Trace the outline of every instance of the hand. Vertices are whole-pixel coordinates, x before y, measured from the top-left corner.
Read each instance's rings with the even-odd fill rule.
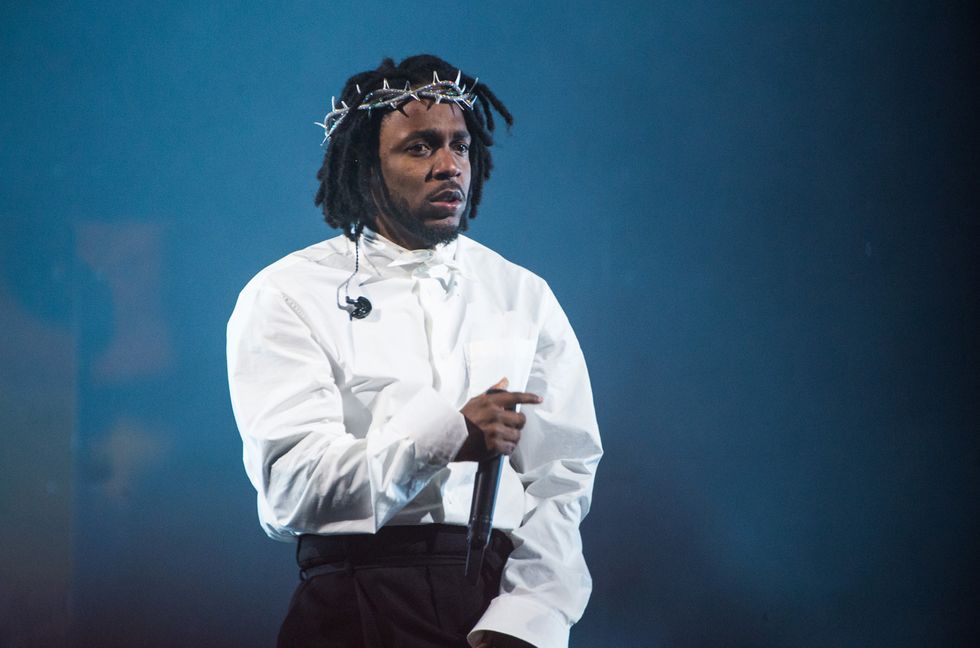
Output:
[[[490,631],[486,631],[476,648],[534,648],[533,645],[520,639],[501,633]]]
[[[502,454],[511,454],[515,449],[520,439],[520,433],[526,421],[524,414],[514,411],[517,404],[537,404],[543,402],[540,396],[530,393],[504,391],[508,384],[507,378],[503,378],[486,392],[468,401],[461,411],[465,419],[469,435],[453,460],[458,461],[481,461]]]

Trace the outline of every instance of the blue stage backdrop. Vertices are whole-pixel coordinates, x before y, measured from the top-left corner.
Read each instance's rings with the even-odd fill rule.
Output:
[[[239,290],[258,269],[295,249],[333,235],[312,204],[322,133],[315,126],[348,74],[415,53],[435,52],[489,83],[517,117],[511,133],[498,136],[496,169],[470,235],[548,279],[571,319],[589,361],[606,452],[583,535],[596,589],[571,646],[967,646],[980,642],[977,552],[980,499],[978,421],[978,13],[976,3],[597,3],[566,2],[396,3],[7,2],[0,9],[0,430],[0,646],[271,646],[296,579],[291,546],[267,540],[258,525],[225,383],[224,328]]]

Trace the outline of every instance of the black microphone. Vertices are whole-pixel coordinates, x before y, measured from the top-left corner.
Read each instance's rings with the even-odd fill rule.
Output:
[[[490,459],[480,461],[475,477],[467,535],[467,555],[464,573],[470,583],[474,585],[478,582],[486,548],[490,540],[495,503],[503,464],[503,455],[498,455]],[[487,394],[499,393],[506,390],[490,389]],[[512,411],[516,410],[516,405],[506,408]]]
[[[359,296],[356,300],[346,296],[346,309],[351,319],[363,319],[372,311],[372,303],[365,296]]]

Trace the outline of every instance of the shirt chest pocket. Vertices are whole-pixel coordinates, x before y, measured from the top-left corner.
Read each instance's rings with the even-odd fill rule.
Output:
[[[505,376],[509,382],[508,391],[524,391],[532,368],[536,347],[535,340],[516,337],[503,337],[491,339],[476,340],[466,343],[465,350],[467,373],[467,399],[483,393]]]

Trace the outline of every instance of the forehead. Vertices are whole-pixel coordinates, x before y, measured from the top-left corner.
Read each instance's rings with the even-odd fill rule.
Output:
[[[461,131],[468,132],[461,108],[452,103],[435,103],[427,101],[410,101],[403,105],[401,110],[394,110],[385,115],[381,123],[380,135],[382,139],[396,139],[409,136],[418,131],[433,131],[450,135]]]

